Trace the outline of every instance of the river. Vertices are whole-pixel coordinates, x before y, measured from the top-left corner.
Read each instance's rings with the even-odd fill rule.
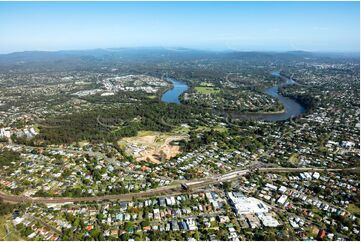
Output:
[[[296,82],[290,78],[283,76],[278,72],[272,72],[272,75],[280,77],[281,79],[285,81],[285,82],[277,86],[274,86],[265,90],[265,93],[273,97],[277,98],[284,108],[284,112],[283,113],[268,115],[264,118],[264,120],[269,121],[278,121],[287,120],[291,118],[296,117],[305,112],[307,110],[300,103],[295,100],[288,97],[282,96],[279,92],[279,87],[282,87],[292,85],[297,85],[297,82]]]
[[[284,112],[280,113],[248,113],[230,112],[229,114],[234,118],[238,118],[244,120],[252,120],[275,121],[280,121],[287,120],[291,118],[296,117],[305,112],[306,109],[299,103],[295,100],[281,95],[279,92],[279,87],[282,87],[290,85],[294,85],[298,84],[293,80],[284,76],[283,76],[277,71],[271,73],[274,76],[280,77],[284,81],[282,84],[270,87],[263,92],[273,97],[277,98],[284,108]],[[179,98],[183,93],[189,89],[188,85],[185,82],[173,79],[168,79],[173,83],[173,88],[167,91],[162,95],[161,100],[166,103],[173,103],[180,104]]]
[[[183,93],[189,89],[189,86],[184,82],[178,80],[172,79],[167,79],[172,82],[173,86],[173,88],[167,91],[162,95],[161,100],[162,102],[169,103],[173,103],[180,104],[180,102],[179,98]]]

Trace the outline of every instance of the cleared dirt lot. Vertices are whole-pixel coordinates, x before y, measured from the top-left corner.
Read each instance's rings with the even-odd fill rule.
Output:
[[[186,136],[167,133],[154,132],[150,131],[142,131],[135,137],[129,137],[121,139],[118,143],[120,146],[125,148],[126,152],[134,157],[139,161],[143,160],[157,164],[161,162],[169,159],[175,156],[180,153],[180,146],[170,144],[174,141],[178,141],[186,138]]]

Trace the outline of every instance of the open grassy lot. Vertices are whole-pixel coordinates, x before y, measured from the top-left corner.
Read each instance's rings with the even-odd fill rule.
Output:
[[[185,126],[181,127],[183,126],[179,126],[175,128],[172,130],[172,133],[183,135],[188,135],[189,131],[190,131],[190,128],[188,127],[183,127]]]
[[[9,219],[10,217],[10,215],[5,215],[7,216],[0,216],[0,241],[16,241],[23,240],[20,235],[15,229],[13,225]],[[8,232],[7,230],[8,228]]]
[[[196,91],[202,94],[212,94],[220,92],[220,90],[218,89],[216,89],[212,87],[210,87],[198,86],[194,88]]]
[[[352,203],[348,205],[347,209],[348,211],[356,216],[360,216],[360,209],[356,204],[352,204]]]
[[[225,127],[221,126],[209,127],[204,126],[200,126],[195,130],[200,131],[208,131],[212,129],[214,129],[216,131],[222,132],[226,132],[228,129]]]
[[[296,153],[294,153],[289,157],[288,162],[289,162],[295,165],[297,165],[299,162],[299,155]]]
[[[201,81],[200,86],[211,87],[215,86],[214,85],[213,83],[206,82],[202,82]]]

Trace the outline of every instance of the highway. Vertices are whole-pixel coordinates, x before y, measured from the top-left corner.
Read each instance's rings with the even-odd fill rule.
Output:
[[[30,197],[19,195],[11,195],[0,191],[0,199],[7,202],[20,203],[24,202],[53,204],[58,203],[81,202],[100,201],[109,200],[130,201],[134,199],[141,199],[156,196],[163,196],[178,195],[187,192],[180,183],[176,185],[171,185],[157,188],[146,191],[134,193],[88,197]],[[261,168],[240,170],[224,174],[202,179],[192,180],[183,183],[189,190],[205,187],[211,185],[233,180],[252,172],[270,172],[274,173],[283,172],[310,172],[308,171],[317,172],[352,172],[359,173],[360,171],[358,167],[354,168],[336,169],[314,168],[296,168],[274,167],[269,167],[265,168],[259,167]]]

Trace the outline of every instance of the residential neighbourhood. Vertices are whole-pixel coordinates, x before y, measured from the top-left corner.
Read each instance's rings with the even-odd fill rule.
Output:
[[[277,241],[360,241],[360,70],[359,41],[359,2],[221,2],[137,2],[73,3],[69,2],[35,3],[28,2],[0,3],[0,225],[0,241]],[[76,40],[80,42],[75,45],[69,44]]]

